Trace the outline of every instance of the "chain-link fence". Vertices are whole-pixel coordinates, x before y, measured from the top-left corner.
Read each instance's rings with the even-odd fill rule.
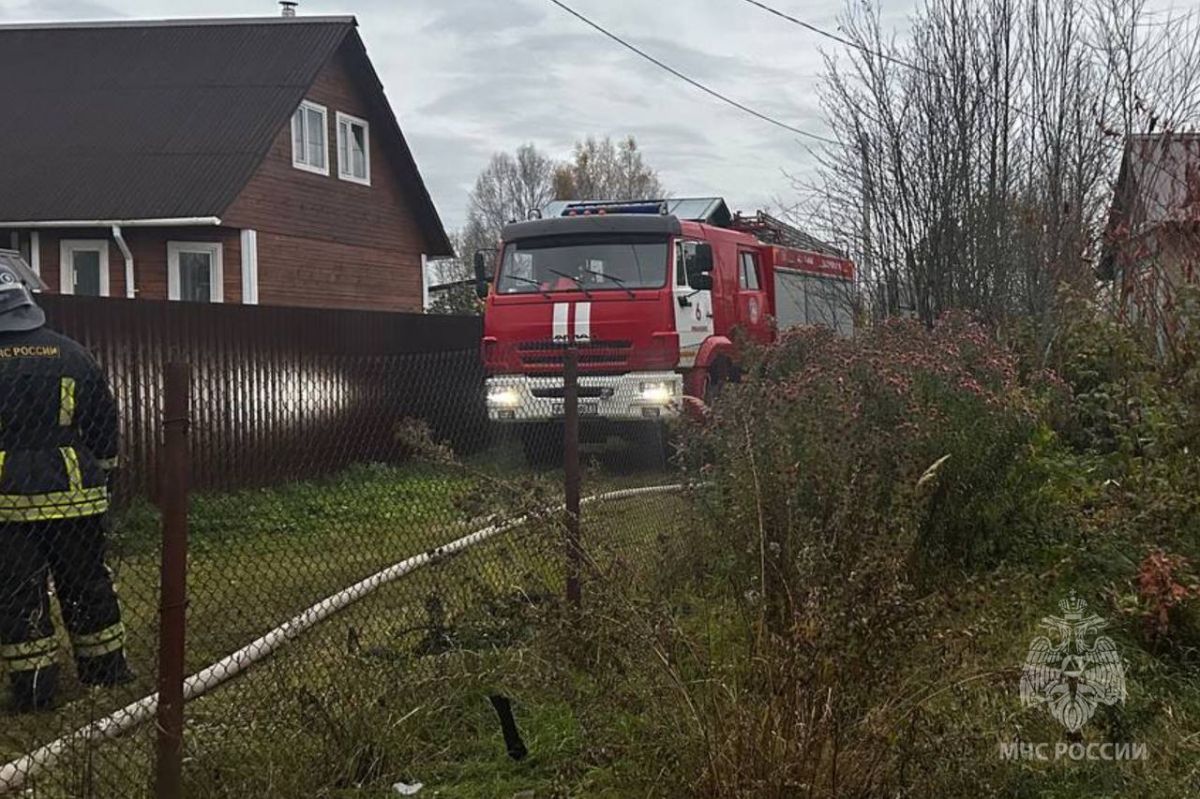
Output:
[[[402,784],[429,753],[428,730],[447,724],[447,696],[475,692],[515,758],[524,747],[504,688],[511,675],[491,654],[516,651],[538,625],[598,590],[615,563],[642,558],[685,512],[667,456],[665,422],[612,428],[580,414],[574,352],[560,350],[564,374],[546,379],[550,413],[519,411],[486,423],[487,395],[476,349],[362,354],[324,350],[299,357],[256,357],[218,369],[211,357],[119,372],[98,370],[82,351],[69,376],[47,349],[43,373],[4,381],[0,409],[3,557],[0,620],[14,703],[4,711],[0,747],[0,794],[54,797],[316,795],[359,786]],[[161,444],[126,471],[109,470],[133,409]]]
[[[3,755],[11,755],[97,717],[100,707],[137,693],[155,673],[151,652],[155,638],[153,629],[137,623],[126,626],[118,604],[115,574],[107,567],[106,548],[113,533],[110,490],[119,456],[119,419],[116,402],[106,376],[80,345],[43,328],[5,333],[0,369],[0,652],[6,668],[11,716],[4,721]],[[77,773],[62,787],[61,795],[105,794],[112,788],[78,781],[90,779]],[[154,586],[138,585],[129,598],[134,603],[153,602]],[[3,768],[0,783],[11,782],[21,769]],[[152,611],[138,621],[153,621]]]

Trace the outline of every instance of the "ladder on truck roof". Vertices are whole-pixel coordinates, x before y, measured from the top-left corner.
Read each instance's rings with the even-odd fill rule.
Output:
[[[758,211],[752,216],[738,212],[729,225],[730,228],[753,235],[765,243],[795,248],[841,258],[846,255],[836,248],[763,211]]]

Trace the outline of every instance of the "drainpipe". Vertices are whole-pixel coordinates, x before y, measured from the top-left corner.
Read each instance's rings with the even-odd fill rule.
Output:
[[[125,275],[126,297],[130,299],[134,299],[136,295],[133,258],[130,250],[123,236],[121,225],[115,224],[111,228],[113,237],[122,253],[125,263]]]
[[[430,295],[429,290],[430,282],[428,272],[428,259],[426,255],[422,253],[421,258],[421,278],[422,300],[421,313],[427,313],[430,305]]]

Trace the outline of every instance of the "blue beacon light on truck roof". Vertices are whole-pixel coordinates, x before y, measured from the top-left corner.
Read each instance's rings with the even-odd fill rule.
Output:
[[[561,216],[573,216],[619,214],[665,215],[667,211],[667,204],[663,201],[635,201],[633,202],[586,202],[568,203],[562,211]]]

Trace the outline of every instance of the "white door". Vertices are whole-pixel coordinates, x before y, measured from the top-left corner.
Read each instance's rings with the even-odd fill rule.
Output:
[[[99,297],[109,295],[108,252],[108,242],[104,240],[63,240],[60,244],[60,289],[63,294]]]
[[[686,265],[689,258],[694,257],[697,242],[680,241],[676,243],[674,275],[674,299],[676,318],[676,327],[680,343],[680,367],[689,369],[694,363],[701,345],[713,332],[712,305],[711,291],[697,291],[688,286]]]

